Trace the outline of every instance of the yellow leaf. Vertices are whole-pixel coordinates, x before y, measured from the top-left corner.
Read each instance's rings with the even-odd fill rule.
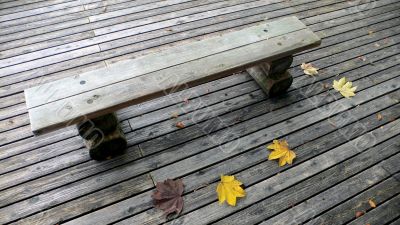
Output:
[[[345,77],[343,77],[338,81],[334,80],[333,83],[333,88],[337,91],[341,93],[344,97],[349,98],[355,96],[355,92],[357,88],[357,86],[352,87],[352,82],[348,81],[347,81]]]
[[[377,118],[380,122],[383,118],[382,114],[378,113],[377,116]]]
[[[301,65],[301,69],[303,69],[303,71],[305,74],[313,76],[314,75],[318,74],[318,68],[313,67],[311,63],[302,63]]]
[[[226,200],[229,205],[234,206],[236,205],[236,198],[239,197],[244,197],[246,194],[243,188],[241,187],[242,183],[234,178],[234,176],[227,176],[221,175],[221,180],[217,187],[216,191],[218,195],[219,203],[223,204]]]
[[[373,208],[376,208],[376,204],[372,199],[368,199],[370,200],[368,201],[370,206]]]
[[[273,144],[267,146],[267,150],[268,149],[272,150],[268,157],[269,160],[279,159],[279,166],[283,166],[286,164],[292,164],[294,159],[296,156],[295,152],[289,149],[289,147],[287,141],[283,140],[282,141],[276,140],[275,141],[274,139]]]

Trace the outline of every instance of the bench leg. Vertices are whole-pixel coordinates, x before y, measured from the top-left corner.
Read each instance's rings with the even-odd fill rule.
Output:
[[[258,65],[248,68],[247,71],[260,86],[263,90],[268,96],[275,96],[284,93],[289,88],[292,83],[293,79],[289,72],[287,70],[290,66],[293,60],[293,56],[289,56],[284,58],[279,59],[270,63],[262,63]]]
[[[102,116],[89,120],[77,125],[78,130],[80,135],[84,140],[85,146],[89,149],[90,157],[96,160],[103,160],[112,158],[116,156],[124,153],[127,147],[127,142],[124,134],[118,122],[118,120],[115,114],[113,113]]]

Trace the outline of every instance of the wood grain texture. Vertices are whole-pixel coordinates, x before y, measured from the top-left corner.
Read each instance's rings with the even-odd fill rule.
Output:
[[[293,215],[310,224],[320,217],[338,224],[356,223],[354,210],[363,210],[367,213],[356,222],[363,224],[397,224],[399,215],[389,213],[396,206],[392,200],[398,195],[399,173],[377,180],[372,186],[365,183],[369,176],[357,183],[351,180],[379,165],[390,174],[398,172],[398,130],[390,130],[385,133],[387,125],[399,120],[400,90],[397,85],[399,75],[399,17],[400,3],[395,0],[381,0],[370,2],[323,0],[300,0],[294,1],[272,0],[194,0],[188,1],[128,0],[14,0],[0,0],[0,16],[10,15],[11,20],[0,22],[0,70],[7,72],[0,74],[0,216],[13,224],[101,224],[105,223],[148,224],[181,223],[186,216],[196,223],[214,222],[218,224],[258,224],[282,213]],[[132,60],[173,47],[243,29],[286,16],[296,16],[323,40],[322,46],[295,54],[291,71],[296,81],[287,94],[278,98],[267,98],[247,73],[243,72],[119,110],[118,117],[130,143],[128,154],[107,162],[96,163],[90,159],[75,130],[68,128],[36,137],[31,134],[23,90],[31,87],[105,67],[123,60]],[[166,219],[161,211],[153,208],[151,196],[155,185],[150,173],[162,171],[170,166],[178,168],[179,162],[187,172],[171,176],[183,178],[185,185],[183,220]],[[248,192],[252,200],[240,199],[234,211],[225,211],[226,206],[214,206],[216,199],[215,189],[220,174],[232,174],[245,184],[246,189],[256,186],[270,187],[271,181],[277,181],[273,192],[264,191],[253,198],[254,192]],[[354,99],[350,100],[348,108],[317,121],[307,119],[303,125],[299,124],[304,115],[318,108],[326,109],[344,100],[331,88],[332,80],[345,76],[358,86],[357,96],[361,97],[361,105],[352,105]],[[292,171],[305,163],[312,169],[316,169],[312,162],[319,156],[347,154],[348,141],[365,140],[371,131],[377,133],[378,143],[343,160],[336,158],[328,168],[318,167],[311,176],[292,179]],[[271,138],[285,138],[298,154],[292,166],[278,167],[274,161],[268,161],[265,146]],[[219,142],[233,142],[235,137],[228,134],[238,134],[243,142],[242,149],[227,156],[205,158],[204,163],[193,161],[196,155],[216,152]],[[305,76],[299,66],[302,62],[311,62],[320,69],[319,75],[314,77]],[[328,200],[344,189],[341,183],[354,184],[354,189],[348,195]],[[372,210],[366,200],[374,195],[378,207]],[[313,213],[308,212],[308,200],[316,201]],[[101,51],[91,53],[85,49],[98,44]],[[176,128],[175,123],[181,120],[188,126],[182,129]],[[252,134],[272,130],[266,138]],[[290,184],[283,182],[282,175],[290,177]],[[296,129],[279,129],[279,123]],[[170,118],[177,110],[179,118]],[[371,178],[378,178],[372,170]],[[67,7],[57,8],[61,3]],[[195,162],[192,167],[186,162]],[[306,174],[309,168],[303,167]]]
[[[129,80],[109,85],[93,90],[90,87],[87,92],[60,100],[50,101],[43,95],[44,102],[51,102],[44,105],[37,104],[32,98],[32,96],[39,96],[35,90],[29,89],[25,93],[29,110],[32,132],[39,132],[65,126],[72,121],[79,122],[83,117],[92,118],[102,115],[109,112],[159,96],[225,76],[259,62],[277,59],[315,46],[319,45],[320,39],[307,29],[301,29],[305,26],[301,26],[293,29],[284,29],[276,35],[274,30],[266,32],[262,29],[261,32],[272,33],[271,37],[267,40],[252,43],[251,41],[246,45],[226,51],[194,60],[186,63],[173,66],[143,75],[137,77],[133,76]],[[49,91],[48,87],[52,90],[58,90],[58,88],[51,88],[51,82],[45,87],[40,87],[45,89],[47,93],[56,93],[53,91]],[[85,86],[86,80],[79,77],[79,82],[77,85]],[[203,65],[208,65],[206,70]],[[118,71],[121,67],[116,67]],[[87,82],[97,82],[92,80]],[[163,57],[158,60],[162,61]]]

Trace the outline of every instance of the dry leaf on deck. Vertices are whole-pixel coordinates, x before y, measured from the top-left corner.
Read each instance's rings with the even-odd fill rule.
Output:
[[[164,211],[166,216],[170,214],[175,212],[179,215],[182,210],[183,206],[183,200],[182,195],[184,190],[184,186],[181,179],[174,180],[168,179],[163,182],[157,182],[156,191],[152,195],[154,202],[154,208],[160,209]]]
[[[178,118],[179,116],[177,112],[173,112],[175,113],[172,113],[171,117],[174,118]]]
[[[378,121],[381,121],[383,118],[382,114],[378,113],[377,116]]]
[[[217,187],[216,191],[218,195],[219,203],[221,204],[225,202],[226,200],[229,205],[234,206],[236,205],[236,198],[239,197],[244,197],[246,194],[244,190],[241,186],[243,184],[239,181],[237,179],[236,181],[234,176],[227,176],[221,175],[221,180]]]
[[[178,122],[177,124],[176,122],[176,127],[181,129],[184,128],[185,128],[185,124],[182,122]]]
[[[365,214],[363,213],[365,212],[359,211],[357,211],[356,214],[356,218],[360,217]]]
[[[188,98],[184,98],[184,100],[183,100],[185,104],[189,104],[189,102]]]
[[[355,95],[354,91],[355,92],[357,88],[357,86],[352,87],[352,82],[348,81],[347,81],[345,77],[343,77],[338,81],[334,80],[333,83],[333,88],[341,93],[344,97],[349,98]]]
[[[283,140],[282,141],[276,140],[275,141],[274,139],[273,144],[267,146],[267,149],[273,150],[269,155],[268,159],[270,160],[279,159],[279,166],[284,166],[286,163],[291,164],[296,156],[295,152],[289,149],[289,147],[287,141]]]
[[[364,56],[360,56],[357,58],[364,62],[368,59]]]
[[[310,76],[318,74],[318,68],[313,67],[311,63],[302,63],[301,65],[301,69],[303,69],[303,72],[308,75],[312,75]]]
[[[368,202],[369,204],[372,208],[376,208],[376,203],[371,199],[370,198]]]

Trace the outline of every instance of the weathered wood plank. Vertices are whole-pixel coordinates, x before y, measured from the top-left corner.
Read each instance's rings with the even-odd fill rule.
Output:
[[[229,163],[224,162],[219,165],[219,169],[217,171],[215,165],[209,167],[183,178],[186,185],[185,189],[187,193],[200,188],[211,181],[215,182],[218,177],[212,178],[211,174],[215,174],[226,173],[230,170],[235,170],[233,165],[237,165],[241,168],[249,166],[241,164],[247,164],[251,161],[266,161],[264,147],[256,149],[249,154],[234,158],[235,159],[230,159]],[[186,198],[184,211],[193,209],[204,203],[204,201],[200,199],[206,196],[211,196],[206,199],[215,199],[214,189],[208,189],[206,190],[200,191],[200,193],[193,193],[195,197]],[[144,213],[135,219],[140,225],[143,220],[150,224],[163,222],[166,219],[162,212],[154,209],[151,210]],[[339,142],[344,143],[343,138],[341,142],[340,137],[334,139],[328,136],[323,139],[329,143],[323,143],[319,142],[318,145],[325,146],[327,151],[331,147],[336,146]],[[89,223],[95,223],[99,222],[96,215],[109,211],[106,207],[104,210],[85,216],[79,219],[79,221],[86,221]],[[119,216],[118,219],[126,216],[126,211],[118,202],[113,209],[110,217]],[[378,160],[396,151],[396,147],[386,151],[385,151],[377,157],[361,157],[369,160],[362,160],[362,162],[368,163],[368,161],[380,161]],[[257,173],[262,177],[267,177],[277,172],[277,167],[273,166],[267,162],[265,166],[259,164],[259,168],[270,168],[276,171],[265,171],[262,173]],[[305,144],[304,148],[300,152],[296,150],[302,160],[300,162],[296,160],[296,164],[306,160],[311,156],[304,157],[302,151],[307,155],[310,154],[309,145]],[[364,120],[360,121],[360,123],[370,126],[374,123],[378,123],[373,126],[378,128],[380,121],[376,121],[375,115],[369,117],[368,121]],[[254,179],[255,175],[253,172],[259,170],[255,170],[249,173],[249,170],[242,175],[243,179],[249,180]],[[310,133],[307,128],[299,134],[294,136],[292,141],[297,140],[297,142],[300,142],[298,136],[304,137],[304,134]],[[135,199],[133,198],[128,200],[123,204],[128,204],[135,205]],[[332,129],[332,127],[329,123],[325,121],[326,127]],[[356,132],[352,132],[349,138],[352,136],[357,136]],[[374,149],[370,153],[377,154],[379,153]],[[355,173],[358,168],[349,170],[350,171]],[[391,109],[386,111],[389,113],[393,112],[395,110]],[[312,133],[318,136],[324,133]],[[319,154],[313,150],[313,155]],[[315,130],[315,127],[311,127],[310,130]],[[342,116],[337,116],[339,120]],[[353,127],[352,123],[349,127]],[[366,129],[370,129],[373,127],[369,127]],[[337,132],[341,136],[341,132]],[[149,198],[149,203],[152,201]],[[344,170],[337,170],[341,172]],[[348,175],[347,173],[342,176]],[[333,141],[337,139],[337,142]],[[330,176],[333,173],[329,173]],[[257,178],[261,180],[263,178]],[[128,214],[132,215],[133,213]]]
[[[66,14],[80,12],[84,11],[84,7],[82,5],[78,5],[80,6],[77,6],[55,11],[42,14],[34,15],[17,19],[4,21],[0,23],[0,28],[9,27],[26,23],[39,20],[44,20],[50,17],[54,17],[61,16]]]
[[[244,68],[262,61],[272,60],[318,45],[320,40],[310,31],[306,30],[300,30],[285,35],[285,39],[279,37],[238,48],[229,51],[195,60],[181,66],[179,65],[171,67],[118,83],[67,98],[61,101],[52,102],[29,110],[32,131],[37,132],[55,128],[65,126],[66,122],[74,121],[79,122],[80,118],[84,115],[90,118],[98,116],[104,113],[115,111],[128,105],[136,104],[148,99],[158,96],[200,83],[229,75],[229,72],[239,71]],[[56,111],[63,110],[67,101],[74,106],[69,106],[67,110],[75,113],[63,117],[55,116],[44,120],[43,113],[53,111],[52,116]],[[101,102],[101,106],[96,104],[88,104],[87,100],[92,98],[92,96],[96,96],[96,102]],[[118,101],[113,97],[106,93],[112,90],[116,90],[113,94],[121,97]],[[27,93],[36,93],[31,90],[26,92],[26,96],[35,96]],[[278,43],[283,46],[292,45],[282,49]],[[218,63],[223,57],[224,63]],[[173,77],[174,74],[179,74],[180,77]],[[208,65],[206,72],[203,65]],[[33,104],[28,104],[29,108]],[[268,52],[271,54],[264,54]]]
[[[7,20],[8,21],[23,18],[51,12],[68,8],[76,6],[81,6],[81,2],[79,1],[70,1],[65,3],[50,5],[44,7],[33,9],[28,10],[20,12],[11,13],[6,15],[0,15],[0,23],[1,23],[5,24]]]
[[[147,159],[146,161],[142,161],[142,162],[147,164],[148,166],[146,166],[143,164],[136,162],[133,165],[138,168],[132,168],[136,173],[139,172],[140,174],[140,170],[146,169],[150,164],[149,160]],[[10,200],[11,196],[5,195],[4,191],[1,196],[3,196],[6,198],[4,199]],[[50,179],[48,177],[45,179],[48,183]],[[11,193],[15,194],[16,189],[14,188],[13,192]],[[40,187],[42,191],[44,187],[42,186],[40,186]],[[155,163],[154,160],[150,160],[153,161],[150,163]],[[128,169],[125,166],[124,171]],[[52,181],[51,184],[51,185],[55,185]],[[86,185],[85,188],[88,188],[88,185]],[[65,179],[65,177],[63,177],[63,182]],[[99,184],[96,184],[96,186],[97,188]],[[133,173],[129,173],[130,176]],[[29,189],[32,191],[33,191],[30,187]],[[118,173],[121,175],[123,174]],[[46,193],[49,194],[49,193],[50,192]],[[22,196],[17,196],[20,197]],[[163,161],[165,161],[164,159]],[[150,165],[152,166],[154,165]],[[154,166],[156,166],[155,164]],[[59,193],[58,191],[57,193]],[[97,178],[98,180],[98,177]]]
[[[394,103],[393,99],[397,99],[399,97],[395,95],[390,95],[390,97],[385,100],[378,101],[380,102],[384,102],[388,103],[392,102]],[[35,177],[36,176],[25,176],[27,177],[23,177],[23,179],[31,179]],[[297,109],[297,114],[298,113],[300,113],[303,111],[298,111],[300,109],[296,106],[293,107]],[[379,109],[377,108],[381,108],[384,106],[379,106],[377,105],[372,108],[374,108]],[[268,126],[268,123],[264,123],[266,122],[262,123],[266,126]],[[369,78],[366,80],[370,81],[374,79]],[[361,115],[359,116],[363,115],[362,113],[358,112],[357,114]],[[185,154],[186,154],[189,152],[186,150],[184,150]],[[361,91],[363,87],[363,85],[362,84],[360,87]],[[247,126],[253,127],[253,125],[249,125]],[[46,172],[44,171],[42,171],[41,175],[43,175],[43,172]],[[377,75],[378,77],[382,77],[383,76]],[[47,166],[44,166],[43,167],[43,168],[47,168]],[[371,102],[373,103],[377,102],[375,101]],[[51,166],[48,166],[48,167],[52,168],[51,167]],[[161,148],[158,150],[162,149],[164,148]],[[6,177],[5,180],[7,180]],[[286,115],[289,116],[291,115]],[[250,129],[249,131],[251,131]],[[59,159],[61,159],[60,157]],[[13,180],[12,182],[14,182]],[[251,115],[250,116],[251,118]],[[168,153],[167,154],[168,156]]]
[[[253,20],[256,18],[252,18],[251,22],[246,20],[246,19],[231,21],[232,23],[233,24],[251,23],[252,20],[253,22],[261,20],[266,16],[264,15],[259,15],[257,20]],[[30,72],[29,75],[30,78],[37,76],[41,73],[42,69],[41,71],[35,71],[35,73],[34,74]],[[121,52],[125,53],[127,48],[125,47],[117,50],[119,51],[117,52]],[[222,27],[227,27],[227,24],[221,24]],[[200,29],[198,32],[202,34],[204,31]],[[150,38],[149,36],[142,40],[146,40]],[[215,23],[215,21],[211,21],[211,24]],[[178,37],[177,35],[173,35],[176,36],[175,41]],[[78,61],[82,62],[82,58]],[[2,82],[10,82],[6,80]],[[64,66],[59,65],[59,68]],[[194,33],[192,30],[191,33]],[[187,35],[184,36],[187,38]],[[197,33],[197,31],[194,32]],[[113,51],[114,53],[116,52],[114,51]],[[211,31],[206,31],[209,32]],[[166,34],[169,32],[165,33]],[[139,38],[134,38],[137,39]],[[88,63],[90,62],[85,62]],[[223,18],[222,16],[221,18]],[[227,19],[229,19],[228,17]],[[132,40],[131,38],[130,40]],[[110,57],[112,57],[111,55]],[[64,69],[66,69],[65,67]]]
[[[75,50],[73,50],[63,54],[54,55],[49,57],[41,58],[35,60],[14,65],[2,68],[0,68],[1,77],[32,69],[37,68],[38,65],[50,65],[54,64],[54,62],[71,59],[77,58],[83,56],[89,55],[94,53],[98,53],[101,51],[98,45],[92,45],[92,46]]]
[[[272,224],[296,224],[303,223],[309,219],[310,219],[327,209],[353,196],[359,192],[372,186],[391,175],[383,167],[384,163],[380,163],[341,183],[303,202],[298,205],[279,214],[259,224],[261,225]],[[377,222],[384,223],[386,222],[382,220],[382,216],[389,216],[387,222],[391,220],[395,216],[400,213],[392,211],[385,215],[381,213],[381,216],[373,215],[377,217],[381,217],[377,220],[371,221],[371,223]],[[399,199],[393,208],[394,209],[400,207],[400,197]],[[369,222],[364,218],[364,223],[349,223],[352,224],[366,224]],[[397,164],[398,170],[400,170],[400,166]],[[387,204],[384,203],[381,207]],[[390,210],[385,207],[387,211]]]
[[[399,207],[400,209],[400,195],[397,195],[397,196],[384,203],[380,206],[368,212],[364,215],[349,223],[347,224],[352,225],[358,225],[370,223],[371,224],[384,224],[392,221],[392,220],[397,218],[400,214]]]
[[[75,43],[70,43],[74,41],[69,39],[68,38],[69,44],[59,45],[55,47],[50,47],[57,44],[54,39],[49,42],[41,42],[27,46],[12,48],[10,47],[17,46],[18,42],[25,44],[33,41],[36,42],[41,39],[37,37],[28,38],[31,36],[41,35],[43,38],[47,38],[51,35],[51,37],[59,39],[63,36],[86,32],[94,32],[91,30],[119,23],[124,19],[119,17],[110,20],[95,22],[90,21],[88,18],[80,18],[62,23],[52,25],[51,27],[46,26],[41,28],[33,29],[23,32],[15,33],[10,31],[8,35],[0,36],[0,42],[9,41],[17,39],[26,38],[22,41],[13,42],[14,44],[6,46],[6,47],[11,49],[1,52],[1,58],[4,58],[13,56],[19,58],[23,57],[27,60],[34,57],[25,54],[34,51],[34,49],[41,49],[42,58],[43,57],[55,54],[50,50],[55,48],[59,50],[59,53],[72,50],[71,45],[76,48],[88,46],[88,42],[83,41]],[[168,12],[187,7],[196,7],[194,9],[202,11],[211,8],[219,6],[214,4],[207,5],[207,3],[211,3],[220,0],[207,0],[205,1],[190,1],[183,5],[172,5],[175,7],[168,7],[167,9],[161,8],[164,10],[156,9],[124,16],[132,19],[136,18],[138,19],[142,18],[142,20],[136,20],[136,26],[138,26],[142,23],[150,23],[149,17],[153,15],[158,15],[164,11]],[[156,21],[161,20],[169,15],[164,15],[162,16],[156,16]],[[62,30],[52,34],[47,34],[48,32],[53,31]],[[177,13],[168,13],[177,18]],[[206,4],[206,7],[198,7],[199,3],[201,5]],[[143,18],[147,18],[144,21]],[[66,29],[70,27],[72,29]],[[17,56],[23,54],[23,56]]]
[[[125,80],[148,73],[164,69],[194,60],[226,51],[271,38],[280,36],[286,33],[301,30],[307,27],[294,17],[290,17],[269,23],[268,22],[269,32],[264,32],[265,23],[238,31],[229,33],[222,36],[218,36],[199,42],[194,42],[181,46],[166,49],[158,53],[149,54],[136,59],[123,61],[119,63],[113,64],[103,69],[92,71],[79,75],[79,79],[83,79],[88,83],[85,85],[77,84],[76,78],[72,77],[28,89],[26,92],[29,98],[25,99],[29,108],[36,107],[47,103],[79,94],[89,90],[98,88]],[[58,92],[54,94],[42,93],[43,98],[29,94],[37,92],[40,93],[40,88],[50,88],[62,84],[74,85],[70,93],[64,93]],[[199,49],[198,55],[191,53],[190,49]],[[98,74],[103,74],[101,81],[97,81]],[[149,61],[154,63],[147,65]]]
[[[277,214],[278,213],[291,208],[295,205],[322,191],[327,189],[344,180],[368,168],[376,163],[382,164],[381,160],[386,158],[397,152],[397,147],[394,146],[397,136],[373,148],[369,149],[361,154],[347,160],[305,181],[295,185],[271,197],[265,199],[253,205],[219,221],[215,224],[225,224],[229,221],[232,225],[243,224],[253,224],[258,223]],[[376,195],[369,195],[366,200],[372,196],[377,199],[390,197],[397,192],[395,187],[399,184],[396,180],[389,178],[391,181],[385,181],[377,186],[387,188],[378,190],[376,186],[372,191],[366,191],[370,194],[378,192]],[[340,211],[340,214],[347,214],[349,218],[353,219],[356,212],[352,209],[346,209],[349,211]],[[328,220],[315,220],[320,222],[323,221],[327,224],[333,224]],[[312,216],[317,216],[317,212],[310,208],[312,212],[316,213]],[[334,224],[341,224],[339,219]],[[358,205],[360,202],[353,202]],[[362,201],[368,203],[363,198]],[[336,214],[331,214],[333,218]],[[317,222],[316,224],[322,224]]]
[[[54,0],[50,2],[49,1],[31,2],[27,2],[29,3],[25,5],[21,5],[18,7],[14,7],[17,6],[19,4],[24,4],[20,2],[16,4],[17,1],[13,1],[8,3],[13,3],[15,4],[10,4],[0,3],[0,15],[5,15],[14,13],[19,12],[35,9],[45,7],[50,5],[54,5],[67,2],[71,0]]]
[[[302,180],[310,177],[323,170],[332,166],[341,161],[357,154],[361,151],[365,150],[373,144],[378,143],[387,139],[386,132],[382,133],[382,129],[377,129],[370,133],[366,134],[337,147],[330,151],[322,154],[299,165],[286,170],[285,172],[279,174],[279,176],[274,176],[249,187],[246,190],[247,194],[246,198],[241,199],[236,207],[222,207],[215,201],[211,204],[205,206],[176,219],[166,224],[171,224],[175,223],[180,224],[190,221],[190,224],[198,224],[209,223],[221,218],[226,215],[233,213],[258,201],[274,194],[281,190],[290,186]],[[399,121],[395,121],[383,127],[388,128],[392,126],[399,126]],[[375,136],[377,142],[372,143],[370,139],[371,135]],[[132,221],[121,221],[121,224],[132,224]],[[214,189],[215,185],[210,185],[208,192]],[[359,143],[362,148],[354,146],[355,143]],[[398,133],[396,129],[390,132]],[[241,180],[246,178],[240,176]]]
[[[258,146],[258,141],[263,140],[263,142],[268,142],[276,138],[267,134],[289,133],[306,127],[313,123],[320,121],[332,115],[342,112],[362,103],[366,102],[370,99],[384,94],[391,90],[397,90],[400,86],[400,82],[397,86],[396,84],[400,79],[399,77],[375,86],[369,89],[357,93],[357,97],[350,100],[346,99],[340,99],[335,102],[324,105],[318,108],[287,120],[257,131],[246,136],[246,138],[239,138],[244,134],[237,132],[233,133],[230,138],[225,136],[218,138],[220,144],[219,146],[200,153],[175,163],[151,172],[152,177],[157,181],[161,181],[167,178],[181,176],[204,167],[204,165],[218,162],[229,157],[245,151],[245,149]],[[181,148],[191,147],[187,144]],[[225,139],[231,141],[225,143]],[[181,168],[187,168],[184,170]]]
[[[377,205],[381,205],[381,204],[395,195],[399,194],[400,190],[398,188],[400,184],[399,181],[394,178],[390,178],[377,185],[372,188],[365,191],[353,198],[343,203],[315,218],[306,223],[308,225],[316,225],[322,222],[326,224],[344,224],[349,222],[355,218],[355,213],[358,211],[365,212],[371,209],[371,207],[368,202],[369,199],[373,200]]]

